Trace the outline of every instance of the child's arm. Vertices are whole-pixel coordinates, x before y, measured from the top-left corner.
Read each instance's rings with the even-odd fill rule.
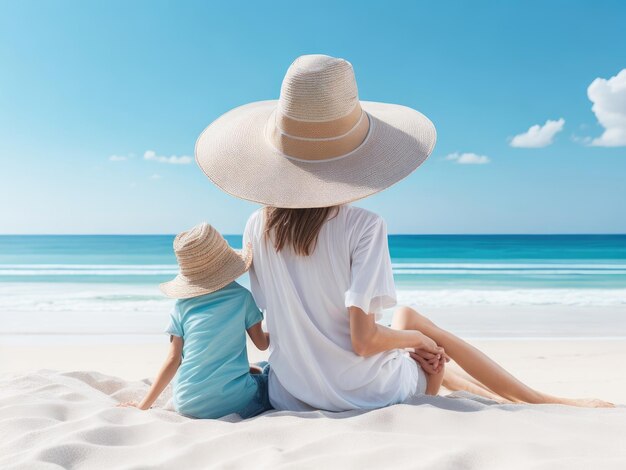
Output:
[[[262,328],[260,321],[246,330],[252,341],[259,350],[266,350],[269,346],[269,333],[265,333]]]
[[[142,401],[138,404],[134,403],[125,403],[120,406],[135,406],[142,410],[146,410],[150,408],[165,388],[171,381],[175,375],[180,365],[182,356],[183,338],[172,335],[169,352],[167,357],[158,374],[149,391]]]

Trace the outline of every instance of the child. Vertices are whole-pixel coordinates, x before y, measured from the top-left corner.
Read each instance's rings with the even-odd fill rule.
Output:
[[[255,345],[263,351],[269,347],[269,335],[261,327],[262,314],[257,307],[250,292],[234,281],[250,268],[252,257],[251,246],[241,253],[232,249],[221,235],[210,225],[203,223],[177,236],[174,241],[174,249],[181,273],[173,280],[160,285],[160,289],[169,297],[178,299],[166,331],[170,336],[170,349],[169,354],[149,392],[139,404],[126,403],[121,406],[135,406],[143,410],[151,406],[176,374],[173,386],[173,402],[176,410],[183,415],[198,418],[219,418],[235,412],[245,419],[271,409],[269,401],[267,379],[268,368],[249,367],[246,344],[246,331]]]

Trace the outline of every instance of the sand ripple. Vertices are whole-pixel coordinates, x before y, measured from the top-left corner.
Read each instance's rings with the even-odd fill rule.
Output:
[[[329,413],[325,412],[298,413],[272,412],[244,422],[234,415],[221,420],[192,420],[162,408],[146,411],[114,407],[118,402],[139,399],[150,385],[147,381],[130,382],[95,372],[59,372],[43,370],[23,375],[4,376],[0,380],[0,468],[56,469],[175,468],[418,468],[483,469],[626,468],[626,408],[607,410],[578,409],[556,406],[501,406],[469,396],[422,398],[412,405],[400,405],[370,412]],[[166,394],[158,404],[164,408],[169,398]]]

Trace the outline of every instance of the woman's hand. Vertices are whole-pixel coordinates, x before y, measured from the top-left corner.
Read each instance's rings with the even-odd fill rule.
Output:
[[[418,331],[415,331],[418,339],[413,352],[409,352],[411,356],[427,373],[431,374],[438,373],[446,362],[450,360],[445,352],[443,347],[438,346],[434,340]]]
[[[446,363],[450,361],[450,357],[446,354],[444,348],[438,345],[434,340],[420,332],[416,331],[419,336],[419,340],[417,344],[414,349],[417,350],[422,350],[433,355],[445,358]]]
[[[428,352],[432,354],[438,354],[438,347],[436,342],[427,336],[420,332],[416,331],[417,340],[416,342],[415,349],[421,349]]]
[[[428,353],[436,355],[445,355],[445,352],[443,348],[437,345],[435,341],[429,337],[418,331],[414,331],[417,335],[417,339],[416,343],[414,347],[415,350],[422,350]],[[450,359],[446,356],[447,360]]]
[[[429,361],[423,358],[419,355],[415,353],[410,352],[411,358],[423,369],[426,374],[431,375],[437,374],[441,369],[439,363],[433,364]]]
[[[447,355],[443,351],[442,347],[442,354],[434,354],[422,349],[418,349],[414,351],[409,351],[410,357],[414,360],[429,374],[435,374],[440,372],[447,361]]]

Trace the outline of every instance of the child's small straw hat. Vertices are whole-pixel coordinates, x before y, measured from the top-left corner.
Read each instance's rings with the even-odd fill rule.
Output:
[[[180,271],[176,278],[160,285],[161,291],[170,298],[191,298],[216,291],[224,287],[246,272],[250,267],[252,260],[252,251],[250,245],[242,252],[232,249],[218,231],[208,224],[202,223],[176,236],[173,245]]]
[[[217,119],[203,131],[196,144],[195,154],[197,163],[212,182],[226,192],[237,197],[276,207],[293,208],[324,207],[347,203],[379,192],[406,177],[425,161],[432,151],[436,140],[435,127],[429,119],[417,111],[402,105],[360,101],[352,65],[345,60],[323,55],[306,55],[298,58],[290,66],[283,80],[279,99],[252,103],[233,109]]]

